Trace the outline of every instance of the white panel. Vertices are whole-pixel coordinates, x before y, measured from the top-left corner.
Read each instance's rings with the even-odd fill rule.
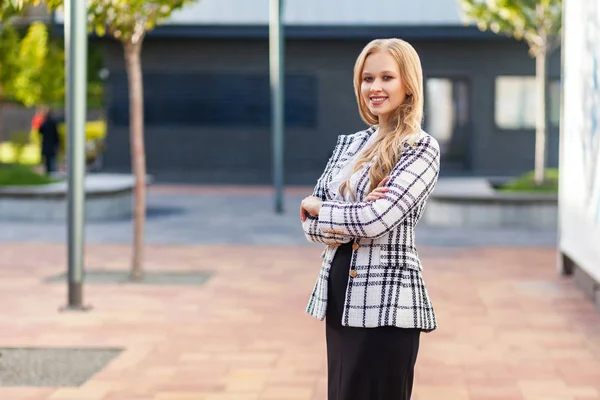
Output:
[[[561,148],[559,205],[560,209],[560,248],[582,268],[600,282],[600,0],[569,0],[566,4],[565,38],[563,46],[565,60],[564,93],[564,104]]]
[[[181,24],[222,25],[263,25],[268,23],[269,14],[269,0],[199,0],[198,2],[188,5],[183,9],[174,13],[168,23]]]
[[[373,26],[389,25],[420,26],[453,26],[462,25],[459,0],[367,0],[284,0],[284,21],[286,25]],[[193,25],[267,25],[269,20],[269,0],[199,0],[172,15],[166,24]],[[59,11],[55,17],[58,23],[63,22],[63,16]]]
[[[413,1],[391,0],[284,0],[284,22],[289,25],[361,25],[366,26],[389,25],[462,25],[458,0],[425,0]],[[269,0],[201,0],[172,15],[170,24],[233,25],[264,25],[268,23],[269,13]]]

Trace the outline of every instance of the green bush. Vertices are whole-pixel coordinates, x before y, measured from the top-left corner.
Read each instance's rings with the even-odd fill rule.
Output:
[[[23,153],[26,147],[29,142],[29,133],[25,131],[16,131],[11,134],[9,140],[12,145],[14,149],[15,154],[14,156],[17,160],[21,159]]]
[[[9,142],[0,143],[0,164],[12,164],[33,165],[37,165],[41,163],[41,159],[39,145],[31,143],[28,144],[21,149],[17,149],[13,143]]]
[[[36,172],[30,167],[19,165],[11,165],[9,166],[0,166],[0,186],[16,186],[39,185],[43,185],[57,181],[56,180]]]
[[[12,133],[9,141],[0,143],[0,163],[11,164],[38,165],[42,162],[40,153],[41,141],[40,134],[36,131],[32,130],[31,132],[20,131]],[[86,121],[86,157],[89,162],[93,162],[96,158],[101,156],[105,149],[106,127],[106,121],[102,120]],[[60,144],[59,157],[64,157],[66,150],[66,127],[64,123],[60,123],[58,128],[60,139]]]
[[[540,185],[536,185],[534,178],[534,172],[532,171],[522,175],[510,181],[498,188],[498,190],[505,192],[523,192],[546,193],[558,193],[558,184],[559,174],[558,169],[546,169],[544,182]]]

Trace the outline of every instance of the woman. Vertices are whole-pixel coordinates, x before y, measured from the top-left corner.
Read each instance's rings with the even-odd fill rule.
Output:
[[[436,184],[439,172],[439,148],[436,140],[421,130],[423,111],[423,82],[421,65],[418,55],[411,45],[399,39],[378,39],[368,44],[358,57],[354,70],[354,87],[361,117],[371,127],[355,134],[339,136],[335,149],[311,196],[302,201],[300,211],[304,231],[309,241],[326,244],[321,270],[307,308],[308,313],[321,320],[326,319],[329,400],[397,400],[410,399],[421,331],[433,331],[438,324],[421,274],[422,268],[415,246],[414,229],[422,214],[426,201]]]

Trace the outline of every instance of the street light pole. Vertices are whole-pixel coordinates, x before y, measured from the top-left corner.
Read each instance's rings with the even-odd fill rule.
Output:
[[[270,0],[269,46],[270,64],[271,108],[271,121],[273,156],[273,180],[275,188],[275,211],[280,214],[283,213],[284,155],[284,130],[285,126],[284,115],[284,70],[285,42],[282,24],[282,5],[284,0]]]
[[[87,16],[86,1],[76,0],[66,0],[64,9],[65,13],[65,20],[64,31],[65,37],[67,98],[66,116],[68,156],[67,176],[68,180],[68,302],[67,309],[83,310],[83,286],[84,239],[85,201],[85,140],[87,72]]]

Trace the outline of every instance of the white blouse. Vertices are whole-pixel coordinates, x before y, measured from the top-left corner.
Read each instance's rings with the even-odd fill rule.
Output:
[[[379,132],[378,128],[368,139],[362,150],[357,152],[346,164],[343,168],[341,168],[333,178],[328,186],[330,191],[333,195],[333,200],[350,202],[355,201],[352,195],[356,195],[353,188],[357,188],[357,181],[363,174],[364,169],[369,167],[370,164],[365,163],[361,169],[352,174],[353,169],[356,163],[363,154],[369,147],[377,136]],[[350,187],[347,186],[343,196],[340,194],[339,187],[349,179],[350,177]],[[354,193],[351,194],[350,189],[352,189]]]

